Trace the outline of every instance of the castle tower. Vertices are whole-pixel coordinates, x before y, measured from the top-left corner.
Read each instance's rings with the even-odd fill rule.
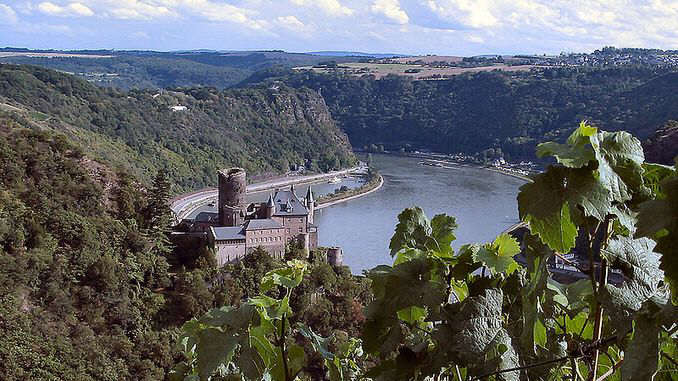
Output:
[[[306,195],[305,200],[305,205],[308,210],[308,221],[309,225],[314,223],[314,218],[315,202],[312,191],[311,185],[309,185]]]
[[[275,213],[275,205],[274,201],[273,196],[271,193],[267,202],[264,207],[264,212],[265,218],[270,219],[272,218]]]
[[[218,172],[218,200],[219,222],[221,226],[239,226],[243,221],[245,207],[246,187],[246,173],[244,169],[240,168],[230,168]]]

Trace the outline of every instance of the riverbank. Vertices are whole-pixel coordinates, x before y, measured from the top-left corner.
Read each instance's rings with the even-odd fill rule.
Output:
[[[367,183],[363,186],[357,189],[352,192],[344,192],[334,197],[324,200],[318,202],[317,209],[320,209],[365,196],[374,192],[378,191],[384,184],[384,177],[377,173],[376,181]]]
[[[483,169],[520,179],[529,182],[533,181],[529,176],[513,172],[511,168],[505,168],[489,166],[465,162],[460,162],[452,160],[445,154],[433,153],[413,153],[409,152],[405,153],[395,152],[385,152],[380,154],[426,159],[431,162],[436,162],[442,164],[452,165],[450,166],[437,166],[440,167],[449,169],[466,168],[474,168]]]
[[[357,172],[364,171],[366,167],[357,167],[326,173],[302,176],[286,177],[270,179],[264,182],[247,185],[247,193],[253,193],[282,188],[291,185],[313,184],[331,178]],[[176,197],[171,202],[170,207],[174,215],[175,222],[178,222],[187,217],[197,209],[206,205],[215,200],[219,194],[217,188],[209,188]]]

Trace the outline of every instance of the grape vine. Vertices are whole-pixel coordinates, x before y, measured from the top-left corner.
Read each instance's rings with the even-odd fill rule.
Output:
[[[230,379],[287,381],[311,378],[305,371],[310,354],[321,355],[329,380],[580,380],[674,380],[678,371],[678,328],[676,298],[678,287],[678,180],[677,168],[645,163],[640,142],[626,132],[603,132],[583,122],[564,144],[545,143],[538,146],[538,156],[553,156],[555,163],[522,187],[518,196],[519,214],[528,231],[518,240],[504,233],[490,243],[465,245],[455,252],[451,245],[457,225],[453,217],[440,214],[429,220],[419,207],[401,212],[390,246],[393,266],[379,266],[366,273],[375,296],[366,309],[361,338],[350,338],[330,351],[332,337],[323,338],[301,323],[290,327],[289,296],[302,280],[306,264],[295,260],[263,277],[260,295],[236,307],[223,307],[184,324],[181,343],[186,360],[177,366],[171,379],[184,380]],[[585,276],[574,282],[559,282],[556,263],[576,267]],[[588,260],[574,262],[569,255],[574,249]]]

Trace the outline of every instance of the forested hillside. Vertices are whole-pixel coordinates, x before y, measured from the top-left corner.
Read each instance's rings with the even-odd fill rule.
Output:
[[[490,148],[501,148],[503,152],[513,159],[525,158],[533,159],[535,142],[552,139],[564,139],[582,119],[608,130],[627,130],[645,139],[668,120],[678,118],[678,74],[661,69],[628,66],[609,68],[558,68],[542,69],[527,73],[490,72],[456,76],[449,79],[434,81],[416,81],[400,76],[389,76],[377,81],[369,76],[353,77],[336,74],[323,75],[307,71],[291,73],[281,77],[279,71],[269,74],[297,88],[308,87],[321,92],[340,127],[348,134],[352,144],[357,147],[381,143],[388,149],[428,149],[447,153],[462,152],[471,154]],[[259,72],[257,81],[267,76]]]
[[[125,169],[147,183],[159,168],[166,168],[178,191],[204,187],[216,183],[216,169],[231,166],[242,166],[252,174],[277,174],[287,172],[292,165],[305,165],[311,169],[323,171],[350,165],[355,160],[346,136],[335,125],[322,98],[316,92],[306,89],[297,90],[282,86],[220,91],[212,88],[163,90],[159,92],[144,90],[126,92],[108,88],[100,88],[76,77],[32,66],[0,65],[0,106],[16,120],[65,133],[81,144],[92,157]]]

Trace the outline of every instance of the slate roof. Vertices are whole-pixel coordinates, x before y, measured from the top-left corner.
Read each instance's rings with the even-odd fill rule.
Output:
[[[211,230],[215,240],[219,241],[224,240],[245,240],[245,233],[242,227],[212,227]]]
[[[194,221],[197,222],[204,222],[213,223],[218,222],[219,214],[214,212],[201,212],[195,217]]]
[[[270,219],[253,219],[247,221],[244,226],[244,230],[249,231],[258,230],[277,229],[281,229],[284,227],[280,223],[274,220]]]
[[[309,213],[307,209],[304,205],[298,198],[294,192],[289,190],[280,190],[275,193],[274,199],[276,206],[274,216],[278,216],[282,217],[287,216],[305,216]]]

